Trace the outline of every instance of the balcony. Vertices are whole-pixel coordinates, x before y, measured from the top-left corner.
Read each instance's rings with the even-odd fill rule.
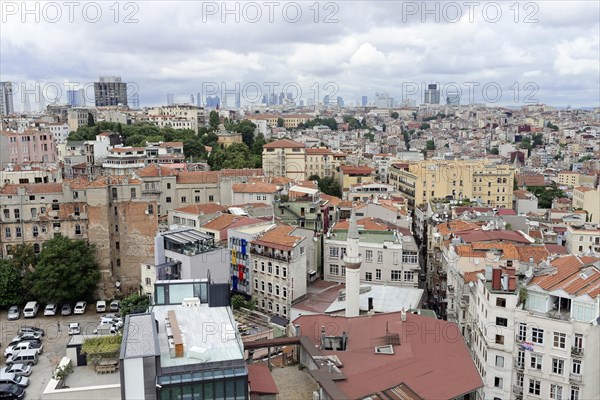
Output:
[[[269,251],[252,248],[251,247],[250,252],[251,254],[255,254],[261,256],[274,259],[285,262],[289,262],[291,257],[290,256],[277,253],[272,252],[274,251]]]
[[[577,384],[582,384],[582,375],[578,374],[570,373],[569,378],[570,382]]]
[[[514,367],[518,370],[524,370],[524,362],[520,362],[519,360],[515,359],[514,362]]]
[[[523,387],[521,386],[513,385],[513,393],[517,395],[522,395],[523,393]]]
[[[572,347],[571,350],[571,356],[574,357],[579,358],[583,357],[584,350],[582,349],[584,348]]]

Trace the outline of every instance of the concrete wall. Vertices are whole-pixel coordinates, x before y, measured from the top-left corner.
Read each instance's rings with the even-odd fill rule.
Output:
[[[126,400],[132,399],[130,400],[145,399],[144,386],[144,377],[143,358],[130,358],[123,360],[123,367],[124,381],[126,382],[124,398]]]

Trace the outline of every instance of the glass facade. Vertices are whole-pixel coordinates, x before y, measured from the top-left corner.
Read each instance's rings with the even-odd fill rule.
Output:
[[[248,388],[247,371],[245,367],[240,367],[236,368],[228,368],[167,375],[158,377],[157,381],[160,386],[159,395],[159,400],[218,400],[222,399],[231,400],[246,400],[248,397]]]

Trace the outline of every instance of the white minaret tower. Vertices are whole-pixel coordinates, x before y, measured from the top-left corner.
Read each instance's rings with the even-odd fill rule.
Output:
[[[359,253],[359,236],[355,214],[353,209],[351,216],[347,240],[347,250],[343,260],[345,264],[346,274],[346,304],[345,317],[355,317],[359,315],[359,300],[360,278],[360,267],[362,262],[362,258]]]

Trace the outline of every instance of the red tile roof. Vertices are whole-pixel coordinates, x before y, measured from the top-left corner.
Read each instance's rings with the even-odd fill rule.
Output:
[[[279,224],[251,242],[255,244],[282,250],[292,250],[295,245],[301,241],[304,238],[300,236],[290,236],[290,233],[297,227]]]
[[[358,399],[393,387],[403,383],[420,396],[427,399],[448,399],[458,397],[482,387],[483,383],[475,366],[459,329],[455,324],[429,317],[408,313],[404,322],[401,321],[401,314],[397,312],[350,318],[322,315],[303,315],[293,321],[294,325],[299,325],[303,334],[317,346],[320,342],[320,327],[327,326],[327,335],[341,335],[344,331],[348,336],[346,351],[319,350],[325,355],[336,355],[341,363],[340,371],[347,379],[333,381],[334,386],[345,394],[345,398]],[[399,334],[402,344],[393,346],[394,354],[375,354],[374,347],[387,344],[386,335],[387,331]]]
[[[279,392],[276,385],[274,380],[267,366],[255,364],[247,364],[248,372],[248,378],[250,389],[250,393],[253,394],[267,395],[270,394],[278,394]]]
[[[355,166],[345,165],[347,166],[342,166],[340,167],[340,171],[344,174],[354,174],[369,175],[373,173],[374,169],[370,167],[366,166]]]
[[[600,292],[600,270],[592,264],[600,259],[596,257],[581,257],[573,255],[567,255],[555,259],[550,262],[551,266],[556,268],[556,272],[534,277],[527,286],[537,285],[547,291],[552,291],[561,289],[573,296],[580,296],[587,293],[594,301],[596,297]]]
[[[511,231],[507,231],[496,230],[492,231],[478,231],[464,232],[459,235],[465,242],[469,243],[473,242],[490,241],[508,241],[518,243],[530,244],[531,242],[521,234],[517,232]]]
[[[307,148],[306,150],[306,154],[309,155],[331,155],[335,154],[329,149],[325,148]]]
[[[177,174],[177,180],[176,180],[178,184],[184,184],[207,183],[219,183],[219,171],[182,171]]]
[[[199,215],[212,214],[219,212],[224,212],[228,208],[215,203],[205,203],[203,204],[195,204],[175,209],[172,211],[179,212]]]
[[[272,194],[277,192],[278,190],[277,186],[274,184],[258,182],[253,182],[249,183],[238,183],[232,185],[232,191],[235,193],[268,193]]]
[[[36,194],[62,193],[62,183],[40,183],[38,184],[6,184],[0,192],[0,194],[11,195],[16,195],[18,192],[17,188],[21,187],[25,188],[25,193],[29,195]]]

